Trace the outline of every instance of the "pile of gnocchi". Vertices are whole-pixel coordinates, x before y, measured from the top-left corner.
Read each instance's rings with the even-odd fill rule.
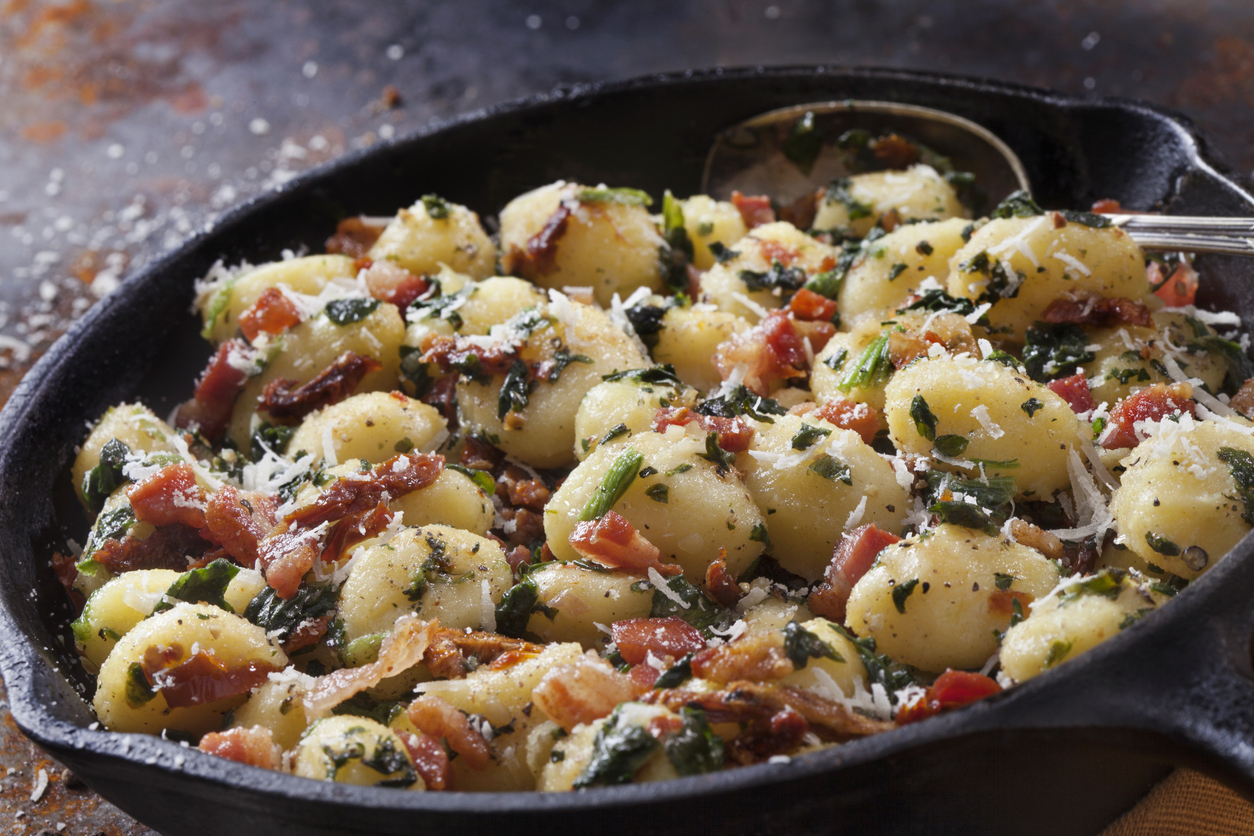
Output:
[[[486,226],[471,209],[430,194],[390,218],[346,218],[319,255],[292,255],[267,265],[217,265],[197,286],[196,310],[213,353],[190,398],[163,419],[141,404],[118,404],[98,419],[73,464],[72,480],[94,522],[85,544],[53,563],[81,614],[71,627],[84,666],[97,677],[93,708],[107,730],[160,735],[217,756],[313,779],[426,791],[568,790],[674,778],[804,754],[956,709],[1050,670],[1137,623],[1223,557],[1254,521],[1254,376],[1236,316],[1194,308],[1197,278],[1187,256],[1146,254],[1110,219],[1123,210],[1108,200],[1088,211],[1046,211],[1018,192],[978,219],[960,199],[954,174],[919,162],[835,181],[790,205],[736,192],[730,201],[558,182],[516,197]]]

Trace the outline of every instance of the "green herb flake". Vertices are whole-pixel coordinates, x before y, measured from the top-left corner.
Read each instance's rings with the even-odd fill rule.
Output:
[[[800,428],[791,440],[791,447],[795,450],[805,450],[812,446],[818,441],[831,435],[831,430],[815,427],[802,422]]]
[[[362,321],[372,314],[381,304],[378,299],[358,298],[335,299],[327,303],[324,311],[329,320],[338,326],[342,327]]]
[[[895,263],[891,267],[887,277],[887,281],[893,281],[908,269],[906,263]]]
[[[997,572],[994,575],[996,588],[1000,591],[1005,591],[1009,590],[1011,586],[1016,579],[1013,575]]]
[[[705,453],[698,453],[698,456],[714,464],[717,475],[721,477],[729,472],[736,459],[736,454],[722,449],[718,443],[718,432],[711,431],[706,434]]]
[[[520,358],[515,360],[507,372],[501,387],[498,399],[498,419],[502,421],[509,412],[521,413],[527,406],[531,389],[535,387],[533,382],[529,380],[529,370],[527,364]]]
[[[625,423],[621,423],[608,430],[602,438],[598,441],[598,445],[602,445],[621,437],[628,435],[630,432]]]
[[[663,743],[666,755],[680,776],[703,774],[722,770],[724,763],[724,748],[722,738],[713,732],[704,711],[698,708],[683,706],[679,711],[682,722],[681,728]]]
[[[813,111],[808,111],[794,123],[781,149],[785,157],[793,163],[803,175],[809,175],[822,149],[822,134],[816,127]]]
[[[99,512],[110,495],[126,480],[123,474],[123,469],[131,452],[130,447],[114,437],[104,444],[100,451],[98,464],[89,471],[84,477],[81,489],[82,496],[87,506],[94,512]]]
[[[593,360],[588,356],[581,354],[575,354],[564,348],[556,351],[548,368],[547,379],[550,383],[555,383],[559,380],[562,373],[571,363],[591,364]]]
[[[654,590],[649,618],[678,617],[697,629],[708,639],[715,636],[714,630],[726,630],[736,619],[735,613],[721,606],[702,591],[685,579],[683,574],[664,580],[670,595],[659,589]]]
[[[1059,213],[1068,223],[1074,223],[1093,228],[1106,228],[1112,225],[1110,219],[1101,215],[1090,212],[1073,210],[1061,210]]]
[[[435,194],[427,194],[422,196],[420,200],[428,217],[434,220],[443,220],[449,218],[451,213],[451,208],[449,203],[443,198]]]
[[[912,311],[949,312],[958,314],[965,317],[975,313],[975,303],[970,299],[963,297],[955,297],[940,289],[935,288],[923,291],[919,298],[898,311]]]
[[[1043,408],[1045,406],[1039,400],[1034,397],[1032,397],[1020,405],[1021,410],[1025,412],[1029,418],[1032,418],[1036,412]]]
[[[579,521],[599,520],[620,500],[635,479],[644,459],[642,454],[629,445],[616,457],[600,483],[578,517]]]
[[[688,653],[682,657],[660,675],[654,685],[655,690],[677,688],[692,677],[691,663],[695,653]]]
[[[651,486],[645,490],[645,495],[657,502],[664,504],[668,504],[669,489],[667,485],[663,483],[658,483]]]
[[[162,599],[153,610],[154,614],[173,608],[171,601],[182,601],[190,603],[206,603],[217,607],[229,613],[235,612],[224,596],[230,583],[239,572],[239,568],[224,558],[218,558],[203,567],[190,570],[180,575],[167,590]]]
[[[739,251],[732,250],[719,241],[713,241],[707,246],[718,264],[724,264],[734,259],[740,255]]]
[[[267,450],[282,456],[297,426],[272,425],[268,422],[262,422],[253,431],[250,438],[249,449],[250,458],[254,463],[263,459]]]
[[[288,599],[280,598],[272,587],[267,587],[255,596],[245,609],[244,616],[247,620],[265,629],[267,633],[283,642],[303,621],[316,619],[333,612],[338,596],[338,588],[331,584],[306,583],[301,585],[295,595]]]
[[[871,342],[859,355],[852,366],[836,384],[836,388],[847,394],[855,389],[872,389],[884,383],[891,377],[893,370],[889,352],[889,334],[884,334]]]
[[[1034,201],[1026,190],[1018,190],[1006,197],[990,214],[990,218],[996,219],[1025,218],[1037,216],[1044,214],[1040,206]]]
[[[768,554],[772,552],[772,545],[767,527],[764,523],[757,523],[751,528],[750,540],[753,542],[759,542],[763,544],[764,548],[764,552]]]
[[[1228,466],[1237,489],[1237,494],[1244,504],[1243,519],[1254,526],[1254,457],[1247,452],[1229,447],[1223,447],[1218,451],[1217,456],[1220,461]]]
[[[1049,669],[1066,658],[1073,648],[1073,641],[1054,640],[1051,644],[1042,665],[1043,669]]]
[[[664,474],[669,477],[687,472],[692,469],[693,465],[690,463],[685,462],[680,464],[668,471]]]
[[[853,483],[850,466],[827,454],[823,454],[806,468],[829,481],[839,481],[851,487]]]
[[[918,243],[915,248],[918,253],[925,256],[929,256],[933,254],[934,250],[931,244],[928,241],[924,240]]]
[[[1150,531],[1145,532],[1145,539],[1152,550],[1157,553],[1166,556],[1175,557],[1181,555],[1181,548],[1175,543],[1165,538]]]
[[[947,434],[936,437],[934,441],[934,448],[940,454],[950,458],[955,458],[961,456],[965,451],[969,444],[969,439],[962,435],[951,434]]]
[[[853,197],[850,191],[852,185],[850,178],[840,178],[830,182],[825,193],[825,200],[829,203],[838,203],[844,206],[851,221],[871,216],[873,210],[871,206]]]
[[[934,441],[936,437],[936,428],[937,418],[931,411],[923,395],[915,395],[911,402],[909,413],[919,435],[929,441]]]
[[[607,721],[597,732],[593,741],[591,758],[583,771],[573,782],[573,789],[582,789],[597,786],[609,786],[631,783],[635,772],[663,745],[643,727],[633,724],[627,718],[622,703],[611,714]]]
[[[641,385],[661,385],[675,388],[684,387],[683,383],[676,374],[674,368],[670,363],[644,369],[634,369],[617,372],[602,376],[602,380],[608,382],[628,381]]]
[[[907,600],[919,583],[919,579],[915,578],[904,582],[895,586],[891,594],[892,600],[897,611],[901,614],[905,614],[905,609]]]
[[[156,692],[150,683],[140,662],[132,662],[127,669],[127,677],[125,689],[125,698],[128,705],[134,708],[144,705],[150,701],[156,696]]]
[[[785,654],[797,670],[805,668],[811,658],[826,658],[843,664],[846,660],[827,643],[795,621],[791,621],[783,628]]]
[[[741,270],[738,275],[750,292],[769,291],[777,290],[788,292],[792,292],[801,288],[807,281],[806,272],[799,267],[784,267],[779,260],[775,260],[768,271],[762,272],[747,270]]]
[[[1072,324],[1055,324],[1038,323],[1026,330],[1026,341],[1022,356],[1027,373],[1032,379],[1043,383],[1058,377],[1071,374],[1076,366],[1083,365],[1094,360],[1096,355],[1088,349],[1089,337],[1080,326]]]
[[[818,273],[808,280],[804,286],[805,289],[833,300],[837,298],[845,275],[844,271],[834,269]]]
[[[576,195],[576,199],[582,203],[616,203],[624,205],[650,207],[654,200],[645,192],[638,189],[623,187],[617,188],[589,188],[581,189]]]

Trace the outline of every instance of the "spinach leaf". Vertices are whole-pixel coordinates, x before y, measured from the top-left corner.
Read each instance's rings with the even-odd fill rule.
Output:
[[[1248,523],[1254,526],[1254,457],[1247,452],[1229,447],[1224,447],[1219,450],[1217,456],[1220,461],[1229,466],[1230,473],[1236,485],[1238,495],[1244,506],[1242,517]]]
[[[1006,197],[990,214],[990,218],[998,219],[1019,218],[1024,218],[1042,215],[1043,211],[1026,190],[1018,190]]]
[[[607,382],[620,381],[629,381],[641,384],[663,385],[678,388],[684,385],[675,372],[674,367],[670,364],[664,364],[644,369],[634,369],[616,372],[602,376],[602,380]]]
[[[153,610],[153,614],[173,608],[172,600],[183,601],[191,603],[207,603],[218,607],[229,613],[235,612],[225,598],[226,591],[230,583],[238,573],[239,568],[224,558],[218,558],[204,567],[187,571],[171,584],[161,600]]]
[[[923,395],[915,395],[912,400],[909,413],[919,435],[929,441],[934,441],[936,437],[936,428],[937,418],[931,411]]]
[[[521,413],[527,406],[530,393],[535,384],[529,380],[529,370],[527,364],[521,359],[516,359],[507,372],[502,384],[498,398],[498,419],[503,420],[508,413],[513,412]]]
[[[827,658],[837,662],[845,662],[844,658],[818,636],[795,621],[791,621],[783,628],[785,654],[797,670],[805,668],[811,658]]]
[[[781,149],[785,157],[796,165],[799,171],[804,175],[809,175],[822,149],[822,133],[816,126],[813,112],[808,111],[795,122],[783,144]]]
[[[836,388],[846,393],[856,389],[870,389],[886,382],[894,372],[889,352],[889,334],[883,334],[868,345],[857,358],[851,367],[836,384]]]
[[[338,589],[330,583],[302,585],[293,597],[285,600],[279,597],[273,588],[267,587],[257,594],[245,609],[244,616],[247,620],[261,627],[281,641],[285,641],[304,621],[319,618],[330,613],[335,607],[338,595]]]
[[[804,270],[798,267],[785,268],[780,261],[775,260],[768,271],[764,272],[745,270],[739,271],[739,278],[743,281],[750,292],[780,290],[786,292],[792,292],[802,287],[806,282],[807,278]]]
[[[650,614],[650,618],[678,617],[702,632],[707,639],[714,637],[713,629],[724,630],[736,620],[735,614],[717,603],[681,575],[664,580],[670,595],[658,588],[654,591]],[[676,602],[675,597],[684,603]]]
[[[630,723],[624,711],[624,704],[620,704],[611,714],[607,721],[598,731],[593,740],[592,754],[588,764],[572,785],[574,789],[631,783],[635,772],[663,745],[643,727]]]
[[[726,394],[719,397],[708,399],[700,403],[694,408],[695,412],[706,415],[731,418],[745,416],[767,423],[773,423],[773,416],[786,414],[787,410],[774,400],[760,396],[741,385],[734,388]]]
[[[324,311],[329,320],[335,324],[342,327],[364,320],[378,308],[381,303],[378,299],[356,298],[335,299],[327,303]]]
[[[249,454],[252,461],[257,462],[264,458],[267,448],[277,455],[282,455],[285,451],[288,443],[298,427],[296,426],[273,425],[263,421],[253,431],[250,439]]]
[[[717,771],[723,768],[724,756],[722,738],[713,732],[702,709],[684,706],[679,711],[682,722],[681,728],[663,744],[666,755],[679,774],[683,776],[701,774]]]
[[[452,212],[449,203],[443,198],[435,194],[427,194],[422,196],[420,200],[428,217],[434,220],[443,220],[448,218]]]
[[[1056,378],[1073,374],[1076,366],[1090,362],[1095,359],[1095,354],[1088,349],[1089,338],[1080,326],[1070,323],[1051,325],[1039,321],[1035,326],[1027,328],[1025,346],[1021,356],[1028,374],[1033,380],[1044,383]]]
[[[120,440],[112,438],[101,448],[98,464],[85,475],[81,488],[83,498],[87,506],[94,512],[99,512],[110,495],[126,480],[123,473],[126,460],[131,454],[130,448]]]
[[[618,454],[592,496],[585,505],[579,516],[579,521],[599,520],[620,500],[635,479],[643,461],[643,455],[629,446]]]

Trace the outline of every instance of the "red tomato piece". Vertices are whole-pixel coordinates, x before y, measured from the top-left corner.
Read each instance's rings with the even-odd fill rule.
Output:
[[[1052,381],[1047,384],[1048,388],[1066,400],[1075,413],[1080,413],[1090,411],[1096,407],[1086,379],[1081,373]]]
[[[301,313],[295,304],[277,288],[268,288],[257,300],[254,304],[239,315],[239,326],[245,337],[251,342],[261,333],[276,335],[301,322]]]
[[[1188,384],[1173,384],[1157,383],[1120,401],[1110,412],[1108,430],[1103,434],[1101,444],[1107,449],[1135,446],[1140,441],[1134,428],[1137,421],[1159,421],[1168,416],[1179,413],[1195,414],[1195,406],[1191,397],[1193,388]]]

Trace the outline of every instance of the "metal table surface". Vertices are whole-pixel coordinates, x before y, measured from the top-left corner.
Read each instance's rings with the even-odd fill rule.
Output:
[[[366,146],[452,115],[567,84],[703,67],[818,63],[922,69],[996,78],[1084,93],[1142,98],[1178,109],[1198,122],[1233,167],[1247,177],[1254,167],[1254,7],[1248,0],[919,0],[816,2],[805,0],[634,0],[552,0],[365,3],[348,0],[210,0],[0,0],[0,404],[24,371],[70,322],[123,277],[236,203],[349,149]],[[22,737],[5,711],[0,711],[0,827],[11,833],[134,834],[150,832],[85,789]],[[41,770],[50,778],[46,789],[36,794]]]

